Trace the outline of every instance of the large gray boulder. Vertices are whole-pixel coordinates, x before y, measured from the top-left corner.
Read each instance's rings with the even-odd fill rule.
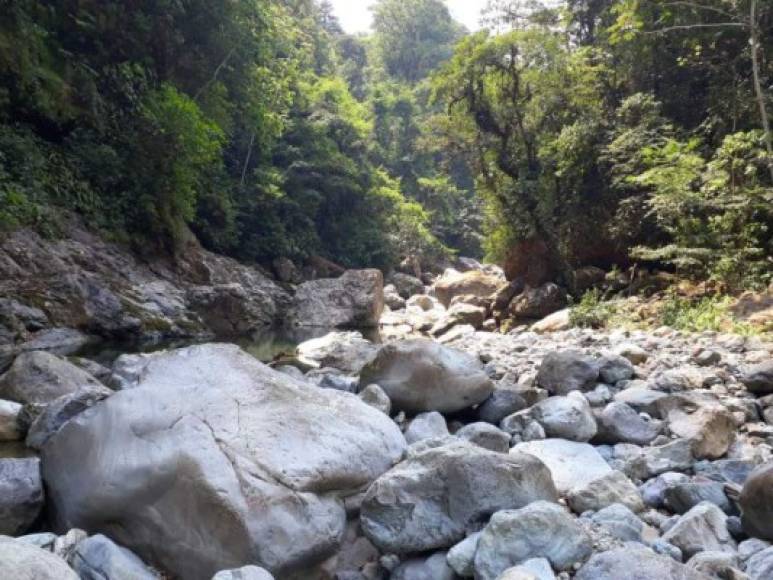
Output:
[[[489,275],[479,271],[470,271],[462,273],[452,270],[448,270],[434,284],[435,295],[447,309],[456,296],[473,296],[479,298],[486,298],[492,296],[502,284],[502,279],[496,276]]]
[[[36,458],[25,458],[23,459],[0,459],[0,534],[16,536],[27,531],[40,515],[44,501],[44,494],[40,471],[40,460]]]
[[[669,557],[660,555],[643,546],[639,547],[629,544],[623,547],[596,554],[581,568],[575,576],[575,580],[619,580],[623,579],[634,580],[711,580],[708,576],[689,568]]]
[[[4,536],[0,536],[0,578],[11,580],[79,580],[78,576],[67,564],[63,559],[30,543]]]
[[[398,428],[387,416],[361,402],[356,396],[304,384],[265,366],[233,345],[209,344],[146,356],[137,385],[114,395],[70,420],[43,446],[43,471],[58,530],[78,527],[106,534],[139,555],[144,561],[190,580],[209,579],[215,572],[255,562],[278,574],[311,565],[336,551],[345,525],[345,511],[336,494],[360,489],[391,467],[403,454],[406,443]]]
[[[402,462],[374,482],[368,490],[361,507],[361,524],[366,535],[384,552],[409,553],[449,547],[464,538],[466,534],[498,510],[516,509],[538,500],[556,501],[558,496],[547,468],[537,459],[529,455],[516,453],[505,455],[462,442],[429,449]]]
[[[475,557],[475,578],[481,580],[496,580],[502,572],[521,562],[534,558],[546,558],[556,570],[568,570],[575,564],[582,562],[592,553],[592,540],[575,518],[559,505],[543,501],[539,501],[517,510],[505,510],[494,514],[480,536]]]
[[[536,380],[538,385],[554,395],[565,395],[574,390],[589,390],[594,387],[599,377],[599,363],[593,358],[578,351],[568,350],[566,351],[555,351],[548,354],[541,363]]]
[[[415,339],[384,345],[373,360],[361,370],[360,385],[377,384],[387,393],[393,404],[393,409],[416,413],[431,411],[446,413],[458,411],[483,402],[490,396],[494,388],[480,361],[469,354],[424,339]]]
[[[73,393],[83,386],[102,384],[92,376],[66,360],[44,351],[24,352],[18,356],[10,368],[0,379],[0,398],[24,404],[45,404],[64,395]]]
[[[70,557],[71,564],[82,580],[159,580],[158,575],[153,572],[134,554],[125,548],[119,546],[103,535],[97,534],[78,543]]]
[[[348,270],[338,278],[319,279],[304,283],[297,287],[287,318],[291,325],[301,327],[354,328],[377,327],[384,308],[383,275],[379,270],[370,270]]]
[[[530,414],[543,428],[547,437],[565,439],[572,441],[587,442],[595,436],[597,431],[597,424],[590,406],[586,398],[577,392],[573,392],[566,396],[551,397],[538,403],[531,409]]]
[[[378,351],[379,347],[364,338],[360,332],[347,332],[331,332],[324,336],[306,341],[297,346],[296,353],[300,361],[311,366],[324,368],[329,367],[353,374],[359,374],[362,367],[373,359]]]

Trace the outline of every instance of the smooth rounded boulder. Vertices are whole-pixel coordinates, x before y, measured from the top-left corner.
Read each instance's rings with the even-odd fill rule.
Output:
[[[361,370],[360,385],[378,384],[390,398],[395,410],[416,413],[431,411],[451,413],[482,403],[493,393],[494,385],[485,372],[481,362],[469,354],[423,339],[416,339],[387,344],[381,348],[373,361]]]
[[[40,472],[40,460],[36,458],[0,459],[0,534],[18,535],[27,531],[38,518],[44,505],[44,492]]]
[[[502,284],[502,279],[476,270],[460,273],[453,270],[448,270],[443,275],[434,285],[435,296],[447,309],[456,296],[473,296],[483,298],[487,298],[496,292]]]
[[[26,542],[0,535],[0,578],[11,580],[79,580],[78,576],[67,564],[63,559],[45,550]]]
[[[376,480],[368,490],[361,507],[361,525],[367,537],[385,553],[413,553],[449,547],[460,541],[495,512],[506,509],[517,509],[538,500],[557,501],[558,495],[547,467],[536,458],[526,454],[516,453],[505,455],[464,442],[458,442],[426,450],[402,462]]]
[[[670,557],[657,554],[653,551],[643,546],[638,548],[633,544],[628,544],[624,547],[596,554],[581,568],[575,576],[575,580],[619,580],[623,579],[648,580],[709,580],[709,577],[678,562]]]
[[[746,481],[741,492],[739,502],[742,513],[743,526],[746,532],[753,537],[773,541],[773,463],[769,463],[760,467],[752,473]]]
[[[31,404],[44,405],[64,395],[70,394],[87,385],[97,386],[102,384],[92,376],[66,360],[44,351],[33,351],[23,353],[19,355],[6,373],[0,379],[0,399],[5,399],[23,404]]]
[[[297,286],[293,300],[285,320],[292,326],[301,327],[346,328],[366,328],[377,327],[384,308],[383,274],[378,270],[368,269],[366,270],[348,270],[339,278],[325,278],[309,281]]]
[[[573,565],[585,560],[592,553],[592,542],[590,537],[574,517],[558,504],[540,501],[516,510],[506,510],[495,513],[481,534],[475,557],[475,578],[481,580],[495,580],[506,570],[524,561],[534,558],[546,558],[556,570],[569,570]]]
[[[216,572],[255,563],[281,575],[315,564],[337,550],[345,524],[345,510],[337,495],[366,486],[400,459],[407,445],[398,428],[387,416],[360,401],[356,396],[306,384],[265,366],[234,345],[209,344],[143,357],[138,382],[69,420],[45,445],[42,452],[43,472],[57,529],[77,528],[103,533],[137,554],[145,562],[190,580],[209,580]]]

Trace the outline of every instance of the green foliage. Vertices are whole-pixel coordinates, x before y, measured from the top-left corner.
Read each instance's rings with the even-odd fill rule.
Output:
[[[572,326],[587,328],[604,328],[616,313],[616,310],[613,304],[604,300],[602,293],[597,289],[592,289],[584,294],[579,302],[570,310],[570,322]]]
[[[724,296],[706,296],[696,299],[689,299],[670,292],[665,298],[660,308],[659,317],[662,324],[679,330],[691,332],[714,331],[734,332],[741,334],[749,334],[754,332],[750,326],[733,320],[729,310],[733,303],[732,297]]]
[[[451,17],[446,4],[441,0],[379,0],[373,8],[376,53],[389,75],[406,82],[415,83],[427,77],[430,73],[451,56],[455,42],[462,36],[463,30]]]
[[[707,161],[699,151],[700,143],[696,138],[685,143],[671,139],[661,147],[643,149],[645,164],[650,168],[630,180],[650,188],[652,192],[648,202],[659,225],[670,235],[671,243],[654,248],[640,247],[634,253],[644,259],[671,263],[681,272],[696,279],[712,279],[723,282],[735,289],[751,286],[764,286],[770,281],[771,265],[771,233],[773,186],[767,182],[766,156],[762,148],[760,132],[753,131],[728,135]]]

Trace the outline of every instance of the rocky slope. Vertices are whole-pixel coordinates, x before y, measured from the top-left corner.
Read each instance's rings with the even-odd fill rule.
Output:
[[[192,237],[175,259],[144,260],[121,246],[107,242],[72,222],[65,238],[49,240],[30,230],[19,230],[0,241],[0,371],[5,370],[18,352],[46,350],[60,354],[76,353],[89,343],[102,341],[143,342],[165,339],[194,339],[243,336],[264,328],[284,325],[334,327],[345,326],[362,327],[377,326],[383,309],[382,274],[375,270],[347,272],[334,279],[314,279],[299,284],[279,283],[262,270],[204,250]],[[280,274],[295,267],[284,262],[277,267]],[[305,273],[313,279],[319,267]]]
[[[647,580],[770,579],[773,573],[773,344],[759,338],[711,333],[688,335],[666,328],[653,332],[566,330],[538,333],[523,327],[504,335],[490,319],[499,298],[507,309],[535,313],[554,303],[551,292],[512,294],[505,302],[499,271],[451,273],[432,289],[408,275],[393,276],[382,294],[380,274],[352,271],[337,280],[314,281],[295,293],[314,308],[296,319],[357,320],[372,323],[386,301],[381,345],[350,331],[335,332],[298,346],[300,365],[269,368],[229,344],[207,344],[147,355],[123,355],[109,368],[27,347],[0,379],[0,440],[27,442],[29,458],[0,459],[0,535],[0,577],[133,579],[432,580],[569,580]],[[286,312],[302,308],[290,297]]]

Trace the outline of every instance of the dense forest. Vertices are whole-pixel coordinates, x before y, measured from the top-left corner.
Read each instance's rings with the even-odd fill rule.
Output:
[[[773,109],[773,5],[761,0],[569,0],[565,3],[494,0],[483,11],[484,30],[471,33],[453,20],[443,0],[378,0],[371,35],[344,34],[329,2],[313,0],[3,0],[0,24],[0,231],[28,225],[56,237],[63,208],[79,214],[89,226],[142,252],[175,252],[192,230],[208,249],[260,264],[283,256],[300,261],[315,253],[349,267],[372,266],[388,269],[410,255],[433,267],[458,254],[506,262],[519,247],[538,247],[569,289],[578,266],[626,267],[635,262],[656,265],[733,289],[770,283],[773,263],[773,161],[770,120]]]

